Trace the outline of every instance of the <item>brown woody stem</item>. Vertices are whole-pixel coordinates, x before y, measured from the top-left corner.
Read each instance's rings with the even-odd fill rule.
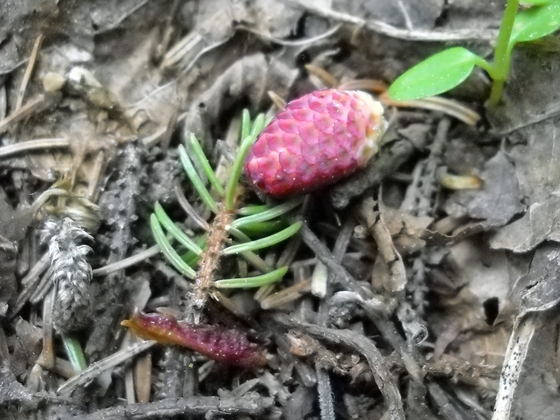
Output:
[[[228,238],[228,233],[226,228],[234,219],[235,215],[233,211],[229,211],[220,205],[217,214],[212,223],[208,236],[207,245],[200,257],[196,283],[191,302],[191,307],[194,313],[199,313],[203,309],[209,295],[222,251]]]

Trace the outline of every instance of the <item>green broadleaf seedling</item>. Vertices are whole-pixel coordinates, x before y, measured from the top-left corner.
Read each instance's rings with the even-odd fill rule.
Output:
[[[489,74],[493,81],[489,102],[491,106],[497,105],[501,97],[511,64],[511,52],[516,43],[533,41],[544,37],[556,31],[560,26],[560,0],[526,0],[522,2],[532,7],[518,13],[519,0],[508,0],[506,5],[494,51],[494,62],[490,63],[481,57],[462,47],[456,47],[445,50],[432,56],[413,67],[396,79],[387,92],[391,98],[400,101],[413,100],[437,95],[446,92],[462,83],[471,73],[476,65],[482,68]]]

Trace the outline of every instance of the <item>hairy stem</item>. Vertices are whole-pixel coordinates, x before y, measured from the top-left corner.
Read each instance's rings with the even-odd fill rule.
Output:
[[[225,243],[228,238],[228,233],[226,228],[234,219],[234,212],[219,205],[217,214],[213,221],[207,240],[207,245],[200,257],[195,289],[192,297],[191,306],[194,313],[200,313],[206,302],[214,280],[215,273],[218,267],[219,260]]]

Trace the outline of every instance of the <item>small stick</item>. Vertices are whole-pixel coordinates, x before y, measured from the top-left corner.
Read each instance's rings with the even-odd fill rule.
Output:
[[[39,50],[43,39],[43,35],[41,33],[37,38],[34,45],[28,64],[26,71],[24,75],[20,89],[18,95],[15,111],[18,111],[21,107],[23,103],[23,100],[28,83],[35,65]]]
[[[134,365],[133,371],[136,396],[139,402],[144,403],[149,402],[151,392],[152,378],[152,356],[150,352],[146,352],[146,353],[138,357]]]
[[[38,362],[42,366],[48,369],[52,369],[55,365],[55,355],[53,343],[53,323],[52,316],[54,301],[58,289],[54,286],[52,290],[46,297],[43,304],[43,349]]]
[[[278,292],[268,296],[260,301],[262,309],[272,309],[285,304],[290,303],[301,297],[305,294],[309,293],[311,289],[311,279],[306,279],[299,282]]]
[[[9,116],[0,121],[0,133],[6,131],[11,124],[19,121],[25,118],[33,113],[38,110],[41,106],[45,104],[45,99],[44,95],[39,95],[37,98],[29,102],[16,111]]]
[[[149,149],[158,143],[167,135],[168,131],[168,126],[166,125],[159,128],[152,134],[142,139],[142,142],[144,146],[148,149]]]
[[[365,90],[370,91],[376,94],[380,94],[387,91],[388,87],[386,83],[378,80],[368,79],[356,79],[343,82],[338,85],[338,89],[343,90]]]
[[[308,38],[295,41],[286,40],[274,37],[264,32],[261,32],[250,27],[242,25],[237,25],[235,29],[240,30],[246,31],[254,34],[258,36],[264,40],[269,41],[276,44],[286,46],[302,46],[311,44],[325,39],[336,33],[342,26],[342,24],[337,24],[332,28],[321,34],[311,38]]]
[[[338,86],[339,84],[338,80],[332,75],[327,71],[320,67],[310,64],[306,64],[305,68],[309,74],[318,77],[323,84],[330,88]]]
[[[6,336],[4,331],[1,327],[0,330],[0,363],[4,364],[6,366],[10,366],[10,365],[11,358],[9,350]]]
[[[388,417],[392,420],[404,420],[405,418],[402,401],[395,378],[389,370],[384,358],[373,341],[360,334],[350,330],[344,330],[332,329],[297,321],[283,314],[277,313],[272,315],[272,319],[278,323],[286,327],[300,329],[317,338],[325,339],[338,344],[342,343],[363,355],[366,359],[373,373],[374,379],[380,391],[384,397],[388,410]]]
[[[179,203],[183,209],[199,227],[206,231],[210,231],[210,226],[207,221],[202,218],[196,211],[190,203],[186,197],[178,182],[176,182],[173,190]]]
[[[140,341],[129,346],[125,349],[119,351],[91,365],[86,369],[66,382],[57,389],[57,394],[69,394],[79,386],[84,385],[98,376],[106,370],[116,366],[121,363],[150,348],[156,344],[156,341],[153,341]]]
[[[61,188],[50,188],[39,195],[35,200],[31,206],[30,210],[34,218],[41,209],[44,204],[53,197],[66,197],[69,195],[68,191]]]
[[[514,327],[508,342],[506,354],[499,383],[500,385],[496,399],[492,420],[506,420],[510,418],[511,411],[514,401],[514,397],[522,370],[534,333],[538,326],[538,314],[528,314],[523,312],[515,318]]]
[[[270,397],[263,397],[255,392],[245,394],[242,399],[234,396],[195,396],[179,398],[169,398],[154,402],[132,404],[125,406],[113,407],[97,411],[90,414],[73,417],[70,419],[91,420],[119,420],[123,419],[146,420],[174,417],[208,416],[205,418],[221,418],[220,413],[229,416],[234,413],[240,418],[246,418],[250,415],[254,418],[267,418],[266,413],[274,409],[274,399]]]
[[[156,255],[161,251],[158,245],[154,245],[144,251],[115,263],[109,264],[103,267],[96,269],[92,272],[93,277],[104,276],[109,274],[129,267]]]
[[[390,105],[401,108],[417,108],[441,112],[458,119],[468,125],[475,126],[482,116],[469,108],[456,101],[441,97],[435,96],[416,100],[404,101],[398,101],[391,99],[386,93],[379,96],[379,100],[385,105]]]
[[[326,246],[321,242],[307,224],[303,223],[300,233],[303,240],[310,249],[313,250],[317,257],[333,274],[337,276],[337,281],[343,285],[344,289],[355,292],[358,295],[365,301],[369,299],[365,291],[342,265],[336,263],[336,259]],[[418,364],[409,354],[406,348],[406,344],[402,338],[396,331],[392,323],[387,319],[386,315],[373,310],[367,306],[363,306],[367,315],[375,324],[379,329],[385,338],[401,356],[408,372],[413,379],[421,384],[423,375]]]
[[[315,15],[343,23],[351,24],[366,28],[379,34],[398,39],[417,41],[437,41],[441,42],[450,41],[459,41],[476,40],[495,41],[498,30],[480,30],[476,31],[471,29],[465,30],[438,31],[418,30],[410,30],[396,27],[388,24],[380,20],[372,19],[365,20],[361,18],[333,10],[329,8],[317,6],[308,2],[304,2],[300,0],[281,0],[281,3],[287,4],[304,10]]]
[[[125,393],[127,404],[132,404],[136,403],[135,383],[133,370],[131,366],[127,366],[125,373]],[[126,348],[130,345],[140,340],[135,337],[128,330],[125,336],[121,343],[119,350],[122,350]]]
[[[31,151],[55,148],[66,148],[70,146],[70,139],[66,138],[53,138],[51,139],[39,139],[27,141],[6,146],[0,148],[0,159],[8,158],[16,154],[31,152]]]
[[[41,279],[41,275],[50,265],[50,258],[46,252],[22,280],[21,283],[24,287],[18,296],[12,313],[10,314],[9,319],[13,320],[29,299],[34,292]]]
[[[271,100],[278,110],[282,110],[286,107],[287,103],[286,101],[275,92],[271,90],[269,92],[268,90],[268,95]]]
[[[103,150],[100,150],[96,157],[94,164],[93,172],[93,176],[88,186],[88,191],[86,197],[87,200],[92,201],[97,201],[95,200],[97,193],[98,187],[101,174],[105,161],[105,154]]]

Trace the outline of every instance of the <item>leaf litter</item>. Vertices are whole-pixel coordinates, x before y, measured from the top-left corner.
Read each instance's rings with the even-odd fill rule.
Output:
[[[390,126],[380,152],[366,168],[328,190],[309,197],[300,213],[290,217],[303,223],[298,240],[266,254],[265,259],[291,265],[286,279],[269,290],[228,292],[209,305],[204,316],[219,329],[228,329],[266,350],[267,366],[246,369],[224,366],[191,351],[140,340],[119,325],[137,309],[181,320],[191,283],[167,265],[157,253],[147,222],[155,202],[160,202],[190,235],[204,230],[209,215],[183,177],[177,147],[188,133],[195,133],[212,163],[226,168],[236,152],[234,139],[243,107],[256,114],[317,89],[338,86],[382,86],[450,40],[472,43],[480,54],[489,52],[502,9],[473,0],[467,10],[458,3],[436,1],[362,2],[229,2],[97,1],[73,4],[45,2],[29,10],[26,3],[10,3],[2,20],[0,111],[2,181],[0,222],[2,273],[0,277],[1,356],[0,409],[3,418],[146,418],[185,415],[195,418],[494,418],[556,418],[560,413],[556,372],[558,330],[557,307],[560,296],[557,275],[559,249],[557,137],[559,104],[556,92],[558,57],[553,37],[515,50],[513,67],[502,104],[493,109],[482,106],[489,82],[477,71],[452,95],[483,115],[483,120],[473,127],[422,104],[418,108],[386,106]],[[49,216],[62,223],[66,217],[83,224],[93,237],[87,263],[64,259],[70,270],[94,271],[89,289],[90,308],[75,315],[85,327],[76,332],[60,330],[52,315],[62,310],[40,234]],[[482,182],[476,189],[447,189],[446,176],[461,184],[474,177]],[[249,265],[241,261],[219,267],[225,274],[246,273]],[[200,217],[197,224],[183,211]],[[73,249],[63,242],[60,253]]]

